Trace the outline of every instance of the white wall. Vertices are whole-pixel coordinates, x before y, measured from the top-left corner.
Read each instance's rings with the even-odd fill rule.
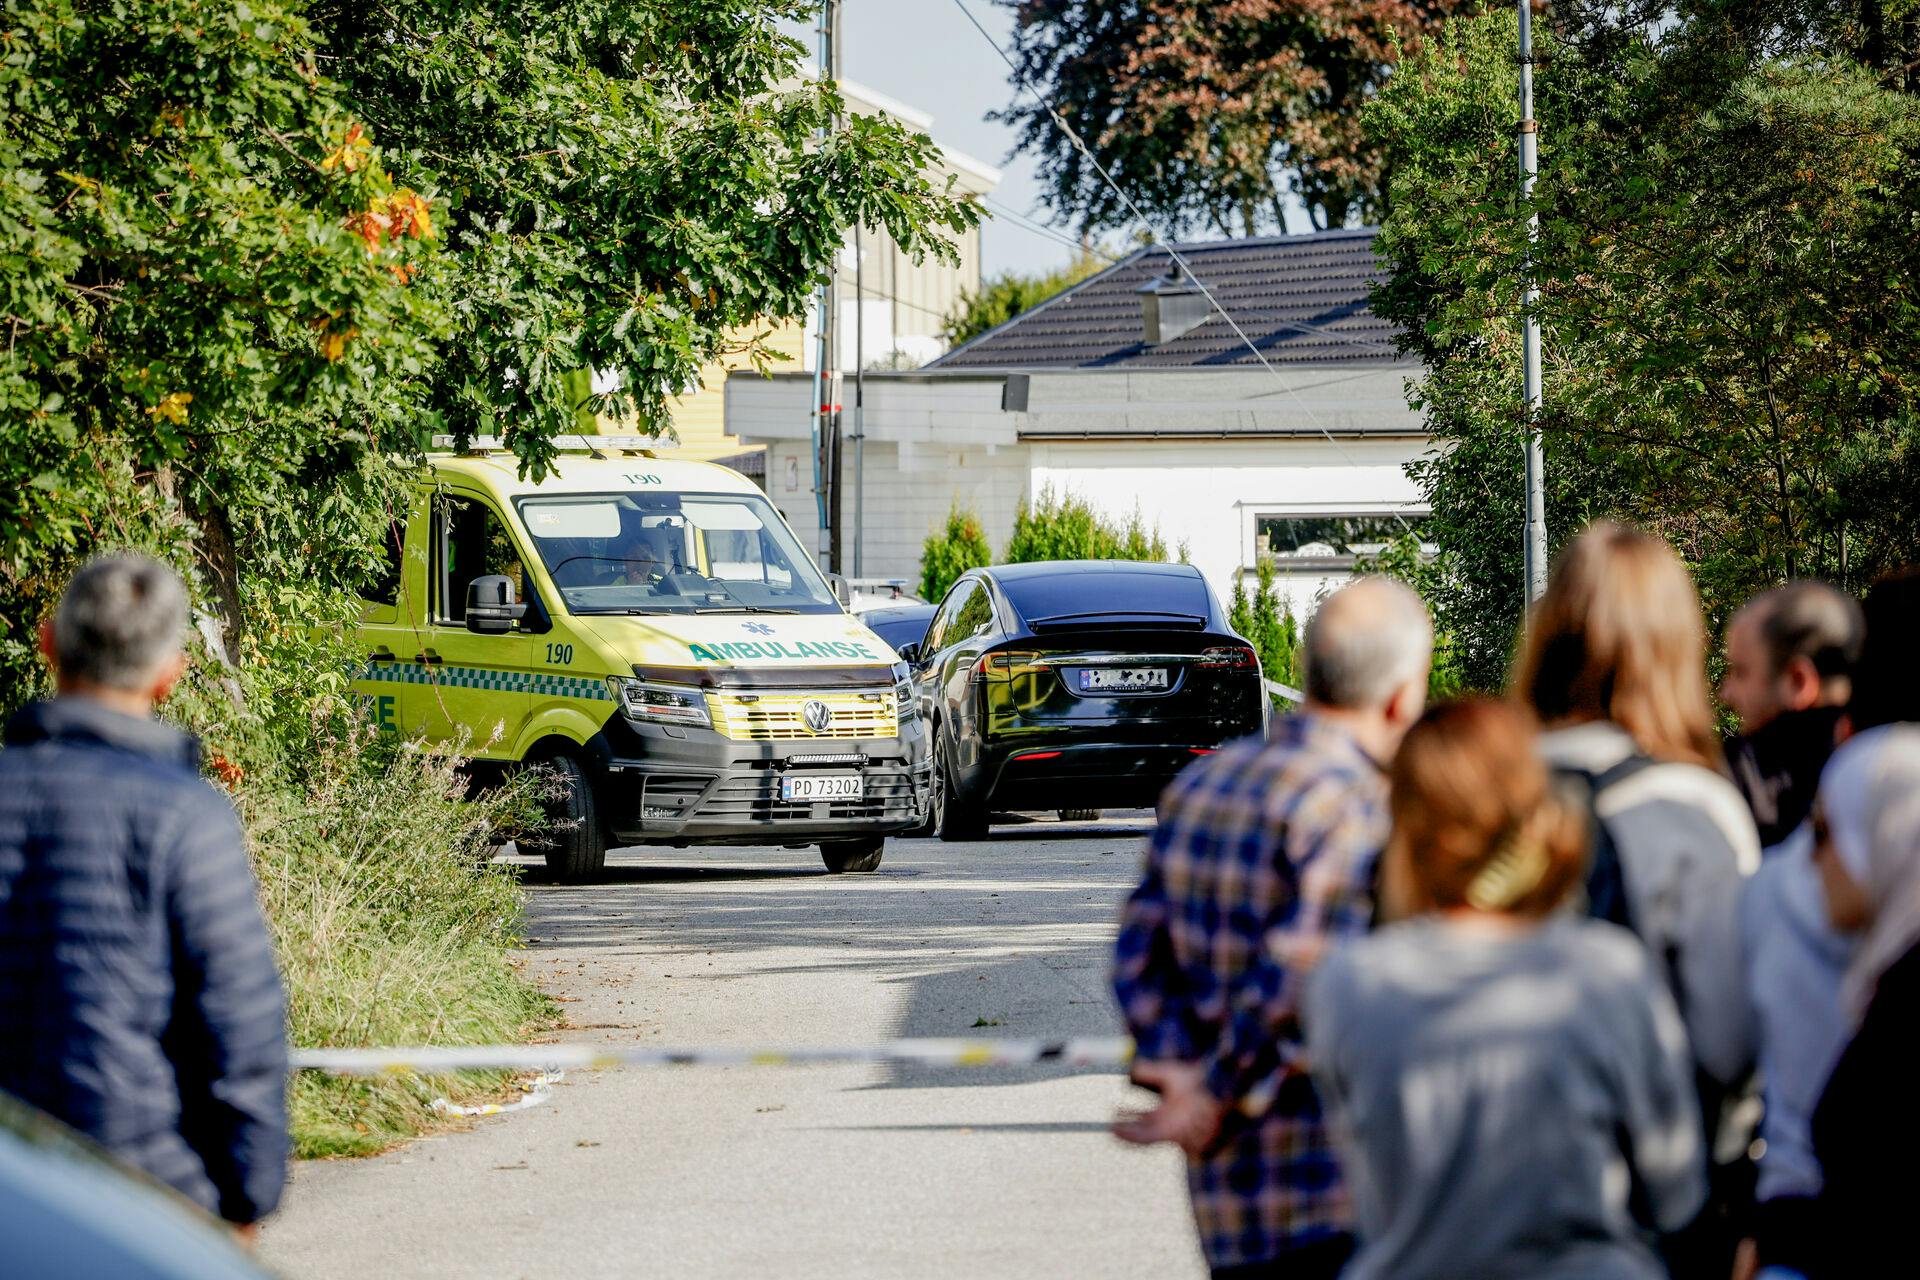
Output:
[[[1048,487],[1081,496],[1119,524],[1137,511],[1175,550],[1181,542],[1224,601],[1230,597],[1236,576],[1255,562],[1255,521],[1260,514],[1328,515],[1418,508],[1419,495],[1403,468],[1430,447],[1398,394],[1403,371],[1300,375],[1297,381],[1321,398],[1313,417],[1362,434],[1245,436],[1249,431],[1300,429],[1292,398],[1235,370],[1216,375],[1124,375],[1035,379],[1035,393],[1046,398],[1032,413],[1001,410],[1002,378],[869,378],[866,392],[867,460],[864,576],[918,579],[921,544],[954,503],[976,509],[996,553],[1005,545],[1018,503]],[[812,489],[806,377],[789,374],[768,379],[735,374],[727,383],[727,425],[743,442],[769,445],[767,489],[808,547],[824,552]],[[1318,594],[1344,580],[1345,572],[1301,568],[1278,583],[1298,613],[1309,613]],[[1094,433],[1091,439],[1022,439],[1018,433]],[[850,450],[843,484],[851,511],[853,482]],[[1141,439],[1145,429],[1181,434]],[[1212,394],[1231,395],[1224,403],[1207,403]],[[844,427],[851,432],[850,393]]]
[[[862,577],[918,579],[922,547],[927,536],[943,525],[950,506],[974,509],[996,553],[1007,539],[1018,503],[1027,494],[1027,451],[1019,446],[901,444],[869,440],[866,450],[865,517]],[[781,440],[769,445],[768,492],[803,542],[824,559],[826,541],[818,523],[808,440]],[[851,575],[855,481],[852,451],[849,447],[843,477],[847,526],[843,532],[843,561]]]
[[[1156,525],[1172,553],[1184,540],[1191,560],[1226,601],[1241,570],[1254,565],[1256,517],[1261,514],[1324,514],[1366,512],[1419,504],[1420,496],[1403,467],[1427,448],[1423,439],[1306,439],[1231,441],[1198,440],[1054,442],[1033,444],[1031,486],[1036,495],[1046,487],[1079,495],[1111,518],[1123,523],[1137,510],[1148,527]],[[1310,612],[1317,593],[1346,576],[1318,571],[1283,576],[1278,584],[1300,613]]]

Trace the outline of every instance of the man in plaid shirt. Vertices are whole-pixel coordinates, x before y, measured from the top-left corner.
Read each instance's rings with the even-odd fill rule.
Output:
[[[1126,904],[1116,948],[1115,991],[1138,1050],[1132,1079],[1162,1095],[1155,1110],[1121,1120],[1115,1133],[1133,1143],[1176,1142],[1189,1156],[1189,1185],[1201,1242],[1214,1277],[1272,1277],[1299,1280],[1335,1276],[1352,1251],[1350,1207],[1325,1118],[1306,1074],[1297,1008],[1308,975],[1328,946],[1370,927],[1375,863],[1388,834],[1386,762],[1423,709],[1433,636],[1426,611],[1415,594],[1386,578],[1365,578],[1325,600],[1308,627],[1304,649],[1306,702],[1300,713],[1277,720],[1265,739],[1235,743],[1189,768],[1164,793],[1141,884]]]

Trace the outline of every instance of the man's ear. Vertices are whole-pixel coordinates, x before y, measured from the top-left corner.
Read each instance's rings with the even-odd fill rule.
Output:
[[[1787,710],[1803,710],[1818,705],[1823,691],[1823,681],[1811,661],[1805,657],[1796,655],[1788,660],[1777,677],[1781,695],[1781,703]]]
[[[176,651],[156,672],[148,691],[150,698],[157,707],[168,698],[187,669],[188,661],[185,651]]]
[[[38,649],[48,663],[57,673],[58,669],[58,662],[54,628],[51,620],[45,620],[40,623],[38,630]]]
[[[1420,678],[1408,681],[1395,690],[1387,705],[1386,711],[1389,722],[1397,728],[1404,729],[1410,727],[1421,715],[1425,709],[1427,686],[1427,678],[1424,672]]]

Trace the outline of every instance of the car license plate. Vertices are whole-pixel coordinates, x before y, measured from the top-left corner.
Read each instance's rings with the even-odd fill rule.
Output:
[[[864,797],[864,779],[858,774],[802,774],[782,777],[780,784],[781,801],[805,802],[816,801],[857,800]]]
[[[1096,668],[1082,670],[1079,674],[1079,686],[1082,692],[1099,691],[1113,691],[1124,692],[1162,690],[1169,688],[1169,671],[1164,668]]]

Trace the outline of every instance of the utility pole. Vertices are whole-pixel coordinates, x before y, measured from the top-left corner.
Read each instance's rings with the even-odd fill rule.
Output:
[[[828,534],[828,570],[838,573],[841,557],[839,418],[836,370],[837,354],[838,258],[837,252],[817,297],[817,351],[813,383],[815,388],[811,437],[816,508],[819,525]],[[819,75],[824,82],[837,82],[839,59],[839,0],[822,0],[818,44]],[[828,128],[837,129],[839,122],[837,115]]]
[[[1544,458],[1540,424],[1543,402],[1538,288],[1534,259],[1539,233],[1538,214],[1528,209],[1528,250],[1523,295],[1523,338],[1524,360],[1526,515],[1524,558],[1527,602],[1537,601],[1545,591],[1547,575],[1547,538],[1544,504]],[[1531,207],[1538,170],[1538,124],[1534,117],[1532,21],[1531,0],[1518,0],[1520,101],[1521,113],[1518,143],[1522,199]]]
[[[854,227],[855,268],[855,351],[853,429],[854,453],[854,496],[852,574],[856,578],[863,575],[864,521],[864,293],[863,274],[864,252],[861,226],[856,219]]]

